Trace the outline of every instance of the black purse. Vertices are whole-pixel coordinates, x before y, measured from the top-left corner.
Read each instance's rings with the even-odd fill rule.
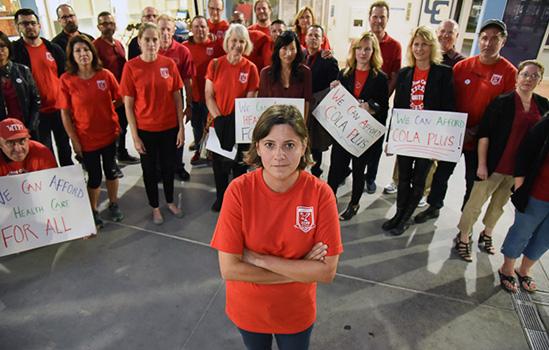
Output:
[[[226,116],[219,116],[215,118],[214,123],[214,128],[217,136],[220,142],[221,148],[227,151],[232,151],[235,144],[235,114],[233,113]]]

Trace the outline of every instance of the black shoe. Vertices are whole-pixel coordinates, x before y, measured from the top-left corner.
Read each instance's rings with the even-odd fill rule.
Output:
[[[345,221],[349,220],[354,216],[355,216],[358,211],[360,207],[360,205],[359,204],[353,205],[349,204],[349,205],[345,211],[339,216],[340,221]]]
[[[176,173],[177,177],[182,181],[189,181],[190,179],[190,174],[183,168],[184,169],[177,170]]]
[[[115,178],[119,179],[124,177],[124,175],[118,165],[118,164],[115,163],[114,174]]]
[[[211,210],[215,212],[220,212],[221,208],[222,202],[218,200],[216,200],[211,207]]]
[[[134,157],[130,155],[126,152],[122,152],[118,154],[117,158],[119,162],[127,164],[136,164],[140,163],[140,159],[136,157]]]
[[[404,210],[398,208],[394,216],[393,217],[382,224],[382,229],[388,231],[392,230],[398,224],[401,219],[402,215],[404,214]]]
[[[390,230],[390,233],[395,236],[399,236],[401,235],[409,228],[410,224],[408,220],[401,220],[394,228]]]
[[[369,194],[374,194],[377,188],[375,181],[374,181],[370,183],[368,182],[366,182],[366,192]]]
[[[439,209],[432,206],[429,206],[427,209],[421,212],[414,217],[414,221],[417,223],[423,223],[431,219],[438,218],[439,216]]]

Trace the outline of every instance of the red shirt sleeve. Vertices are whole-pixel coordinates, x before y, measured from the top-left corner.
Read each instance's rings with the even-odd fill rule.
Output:
[[[181,50],[183,53],[182,57],[184,58],[182,65],[185,69],[185,70],[181,72],[181,75],[182,79],[190,79],[194,76],[196,75],[196,71],[190,50],[185,46],[181,44]]]
[[[120,84],[120,93],[122,96],[126,96],[135,97],[136,95],[136,90],[132,76],[131,67],[130,69],[130,64],[126,64],[124,67]]]
[[[340,225],[336,201],[334,194],[326,183],[321,183],[320,196],[319,200],[320,206],[318,216],[316,236],[315,235],[316,241],[320,241],[324,243],[328,246],[327,256],[335,256],[341,254],[343,251],[343,247],[341,239]]]
[[[208,65],[206,74],[205,79],[213,82],[214,80],[214,61],[217,62],[217,58],[215,58],[211,60]],[[216,63],[219,64],[219,63],[220,62]]]
[[[120,94],[120,88],[118,83],[116,79],[113,74],[110,71],[106,70],[105,71],[107,74],[109,81],[109,86],[111,95],[113,100],[119,100],[123,97]]]
[[[249,82],[247,92],[253,92],[258,90],[259,86],[259,76],[258,71],[256,66],[252,63],[251,65]]]
[[[229,186],[224,196],[222,209],[219,216],[211,243],[212,247],[220,251],[231,254],[242,254],[244,247],[244,240],[242,230],[242,219],[241,198],[238,186],[237,187],[233,181]]]
[[[173,81],[173,85],[171,91],[173,92],[179,90],[183,88],[183,82],[179,73],[177,66],[173,60],[170,60],[170,69],[171,73],[174,78]]]
[[[68,88],[66,79],[65,78],[68,73],[64,73],[61,77],[60,80],[60,84],[59,95],[57,101],[57,108],[60,109],[72,109],[70,98],[69,88]]]

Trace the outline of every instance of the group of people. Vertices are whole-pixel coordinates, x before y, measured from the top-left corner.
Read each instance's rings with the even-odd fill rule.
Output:
[[[20,9],[14,17],[21,38],[13,43],[0,31],[0,69],[2,76],[0,119],[0,176],[56,167],[50,134],[55,136],[59,166],[72,165],[72,151],[88,172],[87,187],[95,222],[99,227],[104,224],[97,210],[100,184],[104,173],[109,201],[108,210],[111,220],[120,221],[124,216],[118,205],[119,162],[140,163],[153,223],[163,224],[157,183],[161,180],[168,212],[179,219],[184,213],[174,202],[174,178],[189,179],[182,160],[186,120],[192,122],[194,151],[190,165],[201,164],[201,148],[210,129],[214,131],[223,150],[237,150],[234,160],[213,152],[211,158],[217,194],[211,210],[221,211],[211,246],[219,251],[221,275],[227,282],[227,313],[238,328],[248,349],[268,349],[273,333],[281,349],[307,348],[315,317],[315,283],[332,281],[342,249],[339,222],[357,216],[362,192],[375,193],[377,170],[383,151],[383,137],[357,158],[348,152],[324,130],[311,113],[330,89],[340,84],[356,98],[360,106],[382,124],[387,124],[390,97],[394,94],[393,108],[461,112],[468,113],[464,147],[466,189],[454,248],[463,260],[471,262],[472,229],[486,201],[490,200],[478,240],[479,247],[488,254],[496,254],[491,235],[512,193],[517,215],[501,249],[506,259],[499,271],[502,287],[514,293],[520,286],[529,291],[537,290],[529,270],[549,247],[549,211],[548,117],[549,100],[533,92],[543,79],[544,65],[535,60],[525,60],[516,68],[500,54],[508,35],[505,23],[494,19],[483,22],[479,35],[479,55],[467,58],[455,50],[459,24],[452,20],[443,21],[435,32],[423,25],[414,29],[406,47],[406,66],[402,67],[402,46],[386,32],[390,9],[386,1],[375,1],[369,8],[370,31],[352,41],[344,69],[339,69],[323,27],[315,22],[313,9],[305,6],[297,13],[291,29],[282,20],[272,20],[269,0],[257,0],[254,5],[257,22],[246,29],[238,15],[230,23],[222,19],[223,0],[208,0],[209,18],[197,16],[191,20],[191,38],[182,44],[174,39],[175,20],[148,6],[143,11],[138,34],[129,44],[127,61],[123,43],[113,38],[117,26],[113,15],[102,11],[97,18],[101,36],[96,39],[78,30],[78,20],[71,5],[60,5],[56,12],[63,31],[51,41],[40,37],[39,17],[30,9]],[[410,225],[438,218],[456,162],[397,155],[392,182],[383,193],[396,193],[396,213],[381,226],[393,235],[402,235]],[[235,98],[282,97],[304,99],[304,115],[291,106],[273,106],[265,111],[254,128],[251,144],[235,144]],[[352,196],[345,210],[339,215],[336,204],[337,189],[352,174]],[[327,182],[321,181],[323,152],[331,148]],[[139,160],[127,152],[125,141],[128,126]],[[414,212],[424,196],[429,206],[414,217]],[[523,255],[522,265],[515,271],[515,260]]]

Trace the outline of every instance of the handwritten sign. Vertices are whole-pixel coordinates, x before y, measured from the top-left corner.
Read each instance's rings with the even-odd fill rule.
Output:
[[[462,147],[467,119],[467,113],[421,110],[397,109],[393,109],[391,119],[391,127],[389,133],[388,145],[387,152],[402,155],[447,161],[452,162],[458,162],[462,152]]]
[[[282,104],[295,106],[303,116],[304,112],[304,99],[286,98],[237,98],[235,101],[235,121],[236,143],[251,143],[252,133],[257,121],[263,112],[269,107],[275,105]]]
[[[339,85],[331,90],[315,109],[312,113],[318,121],[328,132],[343,148],[357,158],[362,154],[385,133],[385,126],[380,123],[365,110],[359,107],[358,102],[343,86]]]
[[[79,238],[97,233],[94,222],[81,166],[75,165],[50,169],[20,175],[0,177],[0,257],[48,245]]]

